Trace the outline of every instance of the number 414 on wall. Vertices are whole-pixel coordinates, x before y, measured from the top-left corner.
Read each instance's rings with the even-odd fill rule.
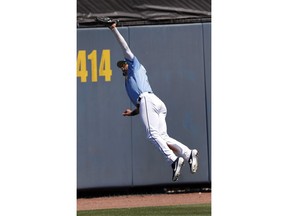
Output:
[[[91,63],[91,69],[90,73],[91,78],[91,82],[97,82],[98,80],[98,76],[102,76],[105,77],[105,82],[110,82],[112,74],[110,56],[110,50],[105,49],[107,50],[102,50],[102,52],[99,69],[99,74],[97,68],[98,68],[97,59],[97,50],[93,50],[90,54],[86,55],[86,50],[80,50],[78,51],[77,62],[77,77],[79,77],[82,83],[83,82],[87,82],[88,73],[87,66],[87,57],[89,58],[88,59]]]

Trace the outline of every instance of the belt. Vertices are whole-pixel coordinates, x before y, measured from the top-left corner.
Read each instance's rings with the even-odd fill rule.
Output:
[[[150,94],[153,92],[144,92],[140,94],[137,100],[138,104],[139,104],[143,96],[147,95],[145,94]]]

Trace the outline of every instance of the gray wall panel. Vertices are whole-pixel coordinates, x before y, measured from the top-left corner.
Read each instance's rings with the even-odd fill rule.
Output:
[[[117,43],[111,34],[110,30],[106,29],[97,29],[97,31],[91,29],[85,30],[78,30],[78,38],[77,42],[78,50],[86,50],[88,54],[95,49],[98,53],[98,66],[99,68],[101,53],[103,49],[111,49],[111,59],[112,75],[111,82],[105,82],[103,77],[98,77],[98,82],[91,83],[90,78],[90,70],[87,83],[81,83],[79,77],[77,80],[77,137],[77,188],[101,187],[112,186],[127,186],[131,185],[132,174],[131,169],[131,121],[127,121],[122,115],[122,109],[130,103],[123,88],[123,82],[121,74],[115,65],[116,58],[122,54]],[[120,30],[124,36],[127,36],[127,29]],[[90,61],[87,61],[87,69],[91,68]]]

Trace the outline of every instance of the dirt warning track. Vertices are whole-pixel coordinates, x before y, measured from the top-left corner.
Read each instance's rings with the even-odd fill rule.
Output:
[[[211,192],[196,192],[192,193],[168,194],[139,195],[132,195],[112,196],[108,197],[86,198],[81,198],[77,199],[77,211],[84,210],[107,209],[116,208],[131,208],[136,207],[159,206],[183,205],[190,204],[198,204],[211,203]]]

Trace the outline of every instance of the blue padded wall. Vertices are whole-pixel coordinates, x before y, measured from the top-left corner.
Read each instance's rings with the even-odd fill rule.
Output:
[[[131,117],[125,117],[121,115],[123,110],[129,107],[134,108],[125,92],[123,76],[116,65],[117,60],[124,58],[122,52],[115,38],[108,28],[98,28],[94,29],[77,29],[77,51],[86,50],[86,65],[88,72],[87,82],[83,82],[77,77],[77,189],[92,188],[130,186],[140,186],[171,183],[172,169],[158,150],[146,138],[145,131],[139,116]],[[147,70],[149,80],[155,94],[164,101],[168,109],[167,118],[168,134],[191,148],[197,148],[200,153],[200,163],[199,172],[193,175],[189,173],[188,164],[183,167],[182,174],[178,182],[172,184],[191,183],[204,183],[211,182],[211,167],[210,163],[211,153],[211,73],[211,23],[202,24],[184,24],[130,27],[118,28],[127,41],[132,51],[138,58]],[[97,69],[100,65],[102,50],[109,50],[112,72],[111,81],[107,81],[98,74],[98,82],[91,82],[92,61],[90,56],[93,50],[97,50]]]

